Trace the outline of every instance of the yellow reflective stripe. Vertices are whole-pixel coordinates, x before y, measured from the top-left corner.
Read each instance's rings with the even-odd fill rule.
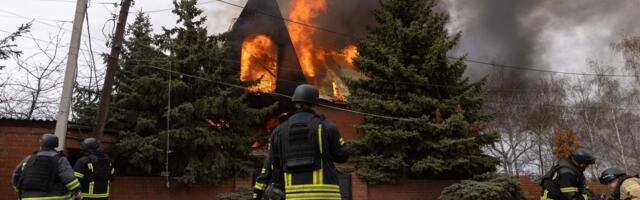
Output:
[[[88,165],[87,163],[88,167],[91,171],[92,173],[94,171],[92,163],[88,163]]]
[[[262,183],[256,183],[254,187],[256,189],[260,190],[264,190],[266,186],[266,184]]]
[[[629,192],[636,191],[634,190],[640,189],[640,184],[636,183],[632,183],[632,184],[625,186],[625,189]]]
[[[85,198],[104,198],[109,197],[109,193],[107,192],[108,193],[99,194],[85,193],[84,192],[82,196]]]
[[[549,200],[547,196],[548,196],[548,190],[545,189],[543,193],[543,197],[542,195],[541,200]]]
[[[301,185],[295,185],[285,186],[285,192],[287,193],[305,191],[324,191],[339,192],[339,187],[338,185],[328,184],[303,184]]]
[[[79,172],[74,172],[74,175],[79,178],[83,178],[84,176],[85,175]]]
[[[252,195],[253,200],[254,199],[257,198],[257,194],[254,192]]]
[[[323,153],[322,138],[322,124],[319,124],[318,129],[318,133],[319,149],[321,154]]]
[[[344,145],[345,142],[344,142],[343,138],[341,138],[339,139],[340,145]]]
[[[66,184],[66,186],[69,190],[73,190],[79,187],[80,185],[79,181],[77,180],[79,179],[74,179],[74,180]]]
[[[314,170],[313,173],[313,182],[314,184],[318,184],[318,172],[317,174],[318,170]]]
[[[112,175],[115,174],[115,168],[112,167],[111,173]]]
[[[320,164],[320,169],[318,170],[319,176],[318,174],[319,179],[318,183],[321,184],[323,184],[323,162],[321,159]]]
[[[88,193],[91,193],[92,194],[94,190],[94,186],[95,182],[93,181],[91,181],[89,185],[89,188]]]
[[[26,162],[23,162],[21,168],[21,169],[23,172],[26,165]]]
[[[309,193],[289,194],[287,194],[285,195],[287,200],[296,199],[323,199],[327,200],[332,199],[341,199],[341,197],[340,193],[331,193],[315,192],[311,192]]]
[[[589,200],[589,196],[586,194],[582,194],[583,200]]]
[[[555,180],[557,178],[558,174],[558,172],[555,172],[552,178],[552,180]]]
[[[292,184],[292,175],[289,173],[285,173],[285,186],[291,186]]]
[[[561,192],[566,193],[574,192],[578,192],[578,188],[576,187],[563,187],[565,188],[560,188]]]
[[[262,168],[261,170],[261,174],[265,174],[266,172],[266,168]]]
[[[42,197],[30,197],[20,198],[23,200],[70,200],[71,198],[71,196],[69,195],[63,195],[65,196],[60,196]]]

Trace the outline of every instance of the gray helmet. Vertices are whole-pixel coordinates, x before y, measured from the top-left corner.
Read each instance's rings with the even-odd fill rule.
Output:
[[[615,179],[621,176],[626,175],[626,172],[619,168],[613,167],[607,169],[602,172],[600,177],[599,178],[599,182],[602,184],[608,184],[612,182]]]
[[[578,164],[585,165],[589,165],[594,164],[596,159],[591,151],[585,148],[578,148],[578,149],[573,150],[570,156],[572,160]]]
[[[51,133],[46,133],[41,136],[39,140],[39,143],[42,148],[46,148],[53,149],[57,147],[58,147],[58,145],[59,141],[57,136]]]
[[[297,86],[292,97],[292,102],[303,102],[308,103],[313,105],[317,104],[319,98],[319,94],[318,90],[314,86],[307,84],[303,84],[298,86]]]
[[[100,146],[99,141],[95,138],[85,138],[81,144],[81,149],[85,151],[98,151]]]

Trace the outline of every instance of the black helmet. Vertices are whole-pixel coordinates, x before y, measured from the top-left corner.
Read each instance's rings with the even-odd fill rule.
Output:
[[[46,133],[41,136],[39,140],[39,143],[42,148],[46,148],[53,149],[57,147],[58,147],[58,145],[59,141],[57,136],[51,133]]]
[[[317,104],[319,96],[319,92],[318,91],[314,86],[307,84],[303,84],[298,86],[297,86],[292,97],[292,102],[303,102],[308,103],[313,105]]]
[[[572,160],[578,164],[585,165],[589,165],[594,164],[596,159],[591,151],[585,148],[578,148],[573,151],[572,152],[570,156]]]
[[[608,184],[612,182],[615,179],[621,176],[626,175],[625,171],[624,171],[621,169],[614,167],[610,168],[609,168],[603,171],[599,178],[599,182],[602,184]]]
[[[285,112],[285,113],[280,114],[279,119],[278,117],[279,123],[285,122],[289,117],[288,113]]]
[[[97,139],[95,138],[86,138],[81,144],[81,149],[85,151],[98,151],[99,149],[99,143]]]

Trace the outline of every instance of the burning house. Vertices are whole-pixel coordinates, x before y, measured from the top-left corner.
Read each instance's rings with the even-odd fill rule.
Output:
[[[314,40],[314,35],[319,31],[314,21],[328,6],[326,0],[306,1],[289,1],[286,15],[282,15],[281,8],[276,0],[249,0],[233,26],[227,41],[230,45],[231,51],[229,66],[235,71],[239,71],[239,78],[244,81],[259,81],[256,85],[246,89],[255,93],[250,100],[253,105],[262,106],[279,102],[279,110],[262,124],[260,129],[268,130],[277,126],[277,116],[281,113],[290,111],[293,107],[289,99],[281,96],[261,94],[275,93],[290,96],[298,85],[308,83],[316,86],[319,90],[321,98],[324,104],[331,104],[335,106],[344,106],[344,97],[350,95],[344,81],[344,77],[359,77],[353,64],[353,60],[357,53],[357,48],[350,40],[342,41],[337,46],[334,42],[329,45],[325,42]],[[346,119],[342,120],[335,120],[345,138],[355,138],[356,134],[353,125],[362,121],[362,117],[352,113],[324,108],[318,108],[318,111],[330,118],[334,116]]]
[[[345,76],[352,77],[357,76],[353,63],[353,59],[357,53],[356,47],[352,44],[348,44],[340,49],[328,48],[313,39],[313,34],[317,31],[313,19],[326,9],[326,1],[291,1],[288,16],[282,16],[278,3],[274,0],[249,0],[233,27],[228,39],[232,49],[231,66],[240,72],[240,79],[244,81],[252,81],[259,80],[259,84],[248,89],[257,92],[291,95],[298,84],[308,83],[314,85],[318,88],[322,99],[334,103],[342,103],[349,92],[343,80]]]

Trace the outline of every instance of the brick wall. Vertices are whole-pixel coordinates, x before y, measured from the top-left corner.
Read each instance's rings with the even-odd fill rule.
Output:
[[[204,184],[196,184],[189,187],[173,184],[170,188],[166,188],[164,177],[117,177],[112,186],[111,192],[113,200],[126,199],[155,199],[161,200],[168,199],[188,199],[192,200],[207,199],[215,199],[218,194],[232,192],[235,188],[246,187],[251,187],[251,178],[238,178],[226,181],[216,185]],[[0,148],[4,149],[4,153],[0,155],[0,200],[8,200],[17,199],[17,194],[12,190],[10,177],[14,168],[25,156],[38,149],[38,139],[44,132],[53,132],[55,128],[55,121],[37,121],[0,119]],[[354,200],[401,199],[436,199],[443,188],[455,182],[453,181],[408,180],[386,185],[368,185],[356,175],[352,173],[352,196]],[[352,125],[362,121],[362,117],[347,112],[334,112],[323,109],[318,109],[329,118],[334,121],[346,139],[354,139],[357,135]],[[67,135],[66,148],[78,148],[82,139],[91,135],[89,130],[70,127]],[[116,132],[107,132],[105,138],[106,148],[115,142]]]

